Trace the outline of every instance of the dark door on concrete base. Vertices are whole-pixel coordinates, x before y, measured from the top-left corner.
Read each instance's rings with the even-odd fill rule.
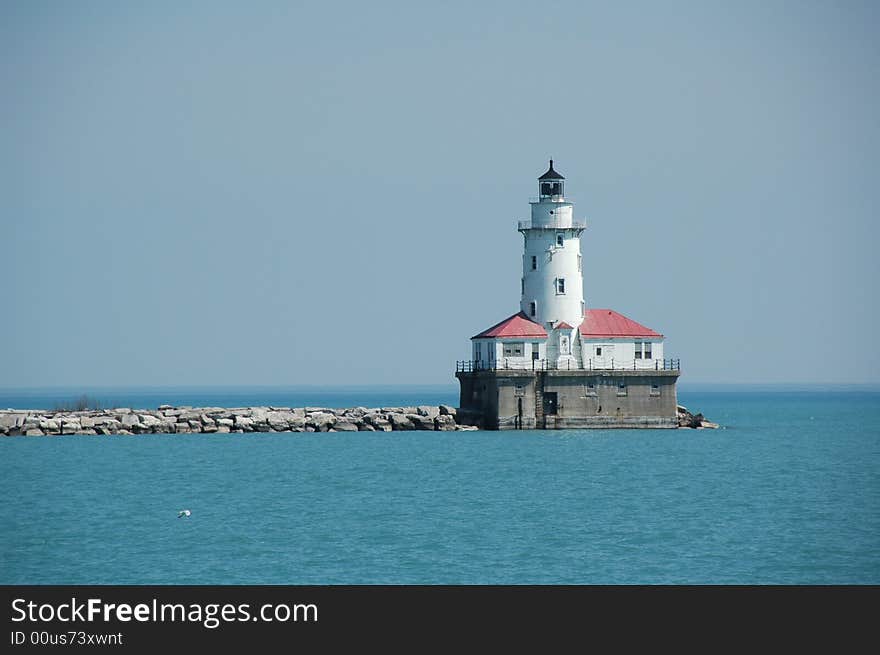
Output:
[[[543,411],[544,415],[557,415],[557,405],[558,403],[557,392],[544,392],[543,397]]]

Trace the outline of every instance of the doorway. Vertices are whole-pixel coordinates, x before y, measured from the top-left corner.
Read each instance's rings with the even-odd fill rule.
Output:
[[[543,412],[545,416],[550,415],[557,415],[558,397],[557,392],[545,392],[543,395]]]

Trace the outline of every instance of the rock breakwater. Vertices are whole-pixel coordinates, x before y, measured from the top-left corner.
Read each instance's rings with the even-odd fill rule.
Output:
[[[370,408],[360,407],[340,409],[313,407],[298,408],[278,407],[255,407],[233,408],[207,407],[179,407],[163,405],[154,410],[138,410],[126,408],[77,411],[45,410],[0,410],[0,436],[177,434],[208,433],[229,433],[399,431],[414,430],[439,431],[473,430],[477,428],[456,423],[456,408],[444,405],[434,406]]]
[[[702,428],[719,429],[719,424],[708,421],[702,413],[692,414],[685,406],[677,405],[677,414],[680,428],[691,428],[698,429]]]

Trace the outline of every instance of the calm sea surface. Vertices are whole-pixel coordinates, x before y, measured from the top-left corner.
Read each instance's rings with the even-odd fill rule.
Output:
[[[880,392],[680,392],[679,401],[725,426],[724,430],[285,434],[0,438],[0,583],[729,583],[880,583]],[[368,406],[456,402],[453,386],[372,390],[119,392],[106,403],[151,408],[159,404]],[[0,406],[50,406],[62,398],[33,390],[20,404],[10,393],[0,393]],[[193,511],[189,519],[176,518],[183,507]]]

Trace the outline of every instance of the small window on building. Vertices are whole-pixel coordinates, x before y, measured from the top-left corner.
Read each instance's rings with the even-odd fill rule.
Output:
[[[595,382],[590,381],[585,384],[585,396],[595,396],[597,395]]]
[[[623,395],[627,395],[627,387],[626,382],[622,381],[618,383],[617,394],[619,396]]]
[[[539,349],[540,345],[537,341],[531,345],[532,351],[532,359],[534,360],[538,360],[540,351]]]
[[[650,396],[659,396],[661,395],[660,386],[658,383],[653,383],[651,386]]]
[[[521,294],[524,294],[524,278],[521,278]]]
[[[646,342],[645,344],[644,342],[644,359],[651,359],[652,357],[652,345],[650,342]]]
[[[556,278],[556,293],[561,295],[565,295],[565,278]]]
[[[582,272],[582,256],[578,253],[577,260],[577,268],[578,272]]]
[[[537,257],[533,255],[532,257],[531,255],[531,270],[537,270]]]
[[[560,350],[562,354],[570,354],[570,344],[569,337],[562,335],[560,338]]]
[[[556,243],[557,247],[564,247],[564,234],[562,233],[557,233],[556,238]]]
[[[480,342],[476,342],[474,347],[475,359],[476,361],[480,361],[482,357],[481,358],[482,352],[482,345]]]
[[[504,344],[503,353],[505,357],[519,357],[523,356],[524,348],[524,344],[521,342],[513,342]]]
[[[535,317],[536,315],[536,303],[535,301],[531,301],[529,305],[530,311],[530,316]]]
[[[584,315],[585,313],[585,305],[584,301],[581,301],[580,305],[581,307],[581,315]]]
[[[602,348],[600,347],[596,347],[595,352],[596,350],[596,355],[597,357],[601,357],[602,355]]]
[[[642,359],[642,343],[640,342],[636,342],[635,345],[635,359],[637,360]]]

